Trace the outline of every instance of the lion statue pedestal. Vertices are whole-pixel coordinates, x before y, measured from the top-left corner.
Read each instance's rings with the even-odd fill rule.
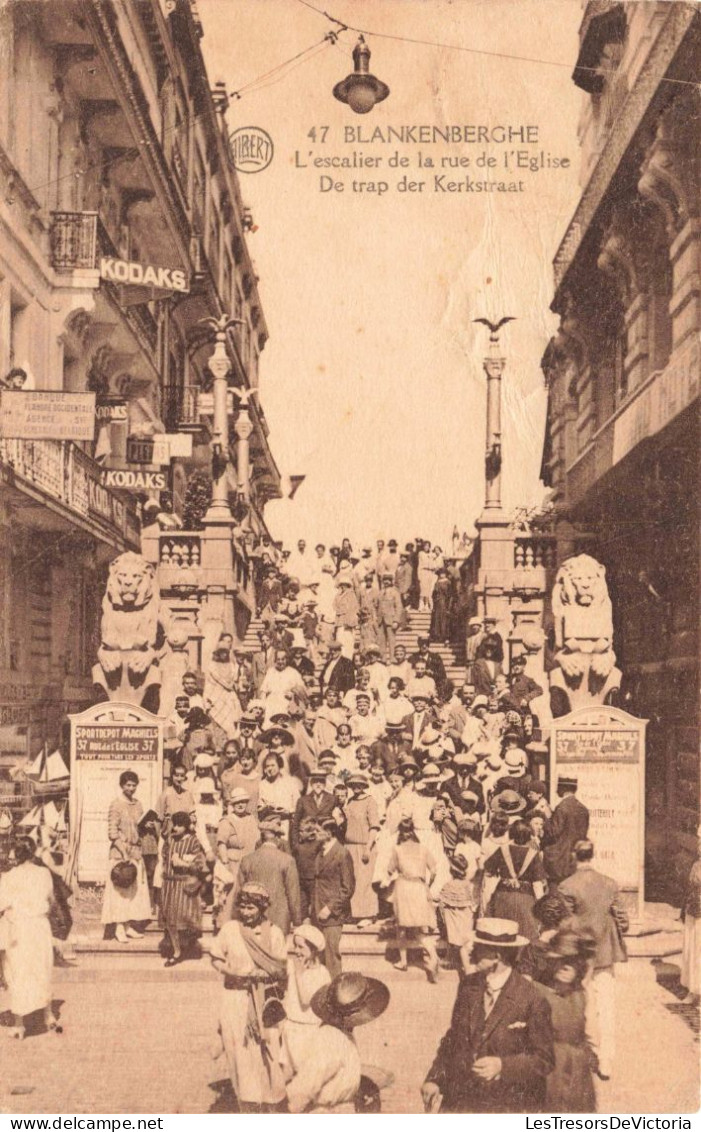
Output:
[[[165,635],[155,583],[153,565],[137,553],[127,552],[120,555],[110,563],[108,582],[102,605],[101,641],[92,675],[94,684],[105,692],[107,699],[146,707],[150,711],[157,712],[161,676],[158,666],[158,657],[165,643]]]
[[[615,703],[622,676],[612,647],[613,641],[612,607],[606,583],[604,566],[588,555],[582,554],[565,560],[558,572],[552,596],[552,606],[555,623],[556,667],[550,672],[551,703],[553,716],[562,716],[578,708]]]

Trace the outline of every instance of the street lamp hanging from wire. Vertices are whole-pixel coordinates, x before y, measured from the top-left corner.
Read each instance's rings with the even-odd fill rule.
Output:
[[[361,34],[353,52],[354,72],[333,87],[333,94],[336,99],[347,104],[355,113],[362,114],[370,112],[377,103],[386,99],[390,92],[389,87],[369,72],[369,63],[371,52]]]

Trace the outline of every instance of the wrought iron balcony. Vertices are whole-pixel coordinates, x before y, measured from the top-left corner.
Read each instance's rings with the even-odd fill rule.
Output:
[[[51,214],[52,218],[49,233],[52,266],[59,271],[67,271],[79,269],[94,269],[96,265],[97,241],[97,212],[76,212],[56,211]]]

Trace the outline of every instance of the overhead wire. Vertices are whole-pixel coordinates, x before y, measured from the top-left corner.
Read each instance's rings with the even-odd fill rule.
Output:
[[[376,39],[385,39],[420,46],[427,46],[444,50],[452,50],[491,58],[571,69],[572,64],[566,61],[516,55],[504,52],[494,51],[458,44],[453,44],[427,40],[355,26],[349,23],[344,23],[308,0],[297,0],[298,3],[324,17],[331,22],[353,32]],[[599,67],[579,66],[578,70],[600,76],[616,74],[615,67],[609,70]],[[698,88],[701,84],[697,81],[670,78],[665,76],[660,81]]]

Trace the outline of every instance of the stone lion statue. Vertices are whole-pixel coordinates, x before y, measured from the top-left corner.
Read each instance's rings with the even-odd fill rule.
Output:
[[[108,699],[142,705],[147,691],[153,688],[156,693],[160,680],[157,658],[165,643],[165,628],[162,621],[153,565],[140,555],[126,551],[111,562],[106,590],[102,603],[101,640],[97,655],[98,662],[93,671],[93,680],[107,692]]]
[[[613,626],[612,607],[605,578],[605,567],[586,553],[565,560],[558,571],[552,595],[552,607],[555,625],[556,662],[558,666],[551,674],[551,685],[567,692],[569,708],[612,701],[610,696],[620,685],[620,673],[615,667],[616,658],[613,649]]]

